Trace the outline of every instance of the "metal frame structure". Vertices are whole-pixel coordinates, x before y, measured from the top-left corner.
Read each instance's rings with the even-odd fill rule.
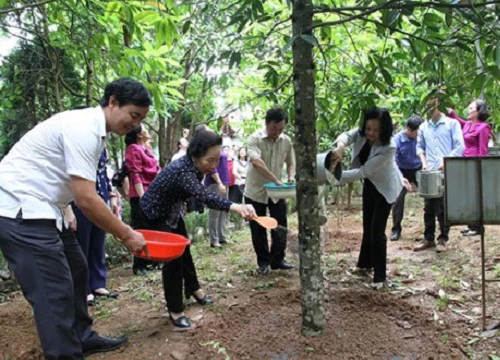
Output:
[[[484,185],[483,170],[483,161],[497,163],[498,168],[500,168],[500,157],[473,157],[451,158],[444,158],[445,189],[444,193],[445,213],[446,220],[448,225],[469,225],[472,223],[479,223],[483,228],[485,224],[500,224],[500,217],[485,219]],[[491,279],[486,279],[485,258],[485,251],[484,230],[481,235],[481,257],[482,313],[482,329],[486,330],[486,282],[494,282],[499,280]],[[468,199],[476,202],[472,204],[468,204],[468,208],[461,214],[450,214],[450,208],[456,205],[465,207],[463,199],[455,194],[450,194],[450,188],[458,184],[468,188],[469,194],[475,193],[474,199]],[[465,164],[464,168],[471,164],[475,165],[475,173],[467,173],[472,183],[463,184],[467,179],[466,177],[456,176],[451,176],[448,173],[455,163],[460,163]],[[466,216],[467,211],[478,212],[471,217]],[[498,199],[493,199],[499,203],[498,206],[500,209],[500,195]],[[500,190],[496,193],[500,194]]]

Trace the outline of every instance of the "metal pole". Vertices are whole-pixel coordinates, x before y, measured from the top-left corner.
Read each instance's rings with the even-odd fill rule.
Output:
[[[483,202],[483,190],[482,167],[482,159],[477,159],[479,170],[478,176],[479,188],[479,220],[480,228],[482,229],[481,234],[481,263],[482,297],[482,326],[483,332],[486,328],[486,289],[485,266],[485,258],[484,225]]]

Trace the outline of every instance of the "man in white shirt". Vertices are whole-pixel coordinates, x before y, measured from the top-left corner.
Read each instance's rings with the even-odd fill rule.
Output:
[[[86,293],[88,270],[82,251],[76,244],[74,235],[64,229],[62,211],[73,199],[89,220],[101,229],[114,235],[132,252],[145,249],[145,241],[142,235],[136,232],[115,217],[96,191],[95,176],[99,157],[106,143],[107,132],[123,135],[140,124],[148,113],[151,100],[147,90],[141,83],[128,79],[119,79],[107,85],[99,107],[59,113],[39,124],[25,135],[0,162],[0,247],[16,276],[24,295],[32,307],[44,354],[47,359],[81,359],[93,353],[113,350],[119,347],[126,341],[125,337],[112,339],[99,336],[91,328],[92,321],[88,315],[86,305]]]
[[[249,137],[247,145],[249,166],[247,173],[244,194],[246,204],[253,205],[258,216],[265,216],[268,208],[271,217],[275,218],[280,226],[287,228],[287,211],[285,199],[275,200],[268,197],[263,184],[271,182],[282,186],[282,175],[285,163],[287,167],[288,182],[294,182],[295,172],[295,156],[291,139],[283,133],[288,119],[286,112],[279,108],[267,110],[265,122],[265,129],[257,131]],[[288,270],[293,268],[294,266],[285,261],[286,237],[273,230],[271,234],[272,242],[270,250],[266,230],[254,221],[250,221],[250,226],[253,245],[256,253],[258,266],[257,272],[260,276],[269,273],[269,267],[273,270]]]

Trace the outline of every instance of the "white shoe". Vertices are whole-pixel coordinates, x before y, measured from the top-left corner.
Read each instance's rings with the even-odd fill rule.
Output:
[[[383,288],[386,285],[385,282],[376,282],[378,283],[372,282],[370,285],[370,287],[374,289],[374,290],[378,290]]]

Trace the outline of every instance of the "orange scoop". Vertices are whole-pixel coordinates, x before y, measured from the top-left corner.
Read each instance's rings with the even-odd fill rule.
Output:
[[[274,229],[278,227],[278,223],[277,220],[271,217],[259,216],[261,217],[255,217],[251,219],[254,221],[255,221],[263,227],[267,229]]]
[[[172,233],[148,230],[137,230],[135,231],[142,233],[145,239],[149,253],[149,258],[144,251],[134,256],[136,256],[158,261],[169,261],[181,256],[185,250],[186,246],[190,245],[190,241],[186,238],[180,235]]]

